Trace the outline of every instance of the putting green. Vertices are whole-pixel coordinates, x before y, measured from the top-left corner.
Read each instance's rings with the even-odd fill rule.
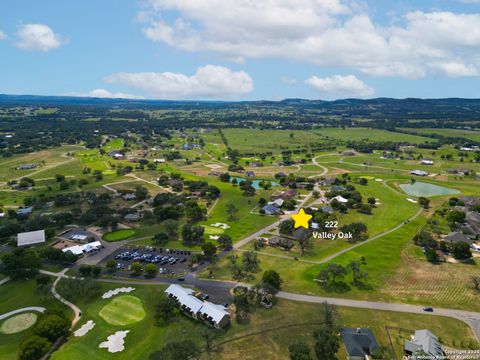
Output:
[[[131,295],[123,295],[113,299],[100,310],[99,314],[108,324],[122,326],[132,324],[141,321],[145,316],[145,311],[141,299]]]
[[[33,313],[23,313],[9,318],[2,323],[0,327],[0,333],[5,334],[12,334],[21,332],[29,328],[34,325],[37,319],[37,315]]]
[[[135,234],[135,230],[131,229],[119,229],[121,230],[117,230],[104,234],[103,237],[104,240],[109,242],[113,242],[123,240],[131,237]]]

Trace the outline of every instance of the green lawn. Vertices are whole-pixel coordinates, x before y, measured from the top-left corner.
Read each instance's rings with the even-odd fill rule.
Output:
[[[135,230],[131,229],[120,229],[104,234],[103,237],[104,240],[109,242],[113,242],[127,239],[135,235]]]
[[[45,299],[36,294],[36,285],[34,280],[26,281],[10,281],[0,286],[0,315],[23,307],[40,306],[49,309],[58,309],[66,312],[67,314],[72,315],[69,309],[58,301],[49,298]],[[3,360],[17,360],[17,353],[19,345],[24,338],[29,334],[29,330],[6,335],[0,333],[0,358]]]

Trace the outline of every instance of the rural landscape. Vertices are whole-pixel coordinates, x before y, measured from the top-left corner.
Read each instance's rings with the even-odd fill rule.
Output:
[[[480,360],[480,0],[377,1],[373,0],[106,0],[64,1],[0,1],[0,360]]]
[[[400,127],[384,127],[368,115],[355,121],[335,119],[325,107],[341,107],[342,103],[307,103],[316,120],[290,122],[289,114],[306,105],[293,102],[247,104],[255,113],[276,112],[278,119],[247,121],[251,116],[236,104],[203,104],[106,100],[94,105],[84,99],[1,96],[1,225],[0,346],[2,359],[37,359],[46,355],[52,359],[119,358],[165,359],[210,358],[291,358],[348,359],[358,350],[375,359],[401,359],[412,346],[423,352],[421,336],[430,338],[445,355],[459,351],[475,355],[480,333],[480,244],[477,240],[480,228],[480,135],[472,122],[453,118],[448,128],[434,120],[439,110],[418,100],[418,107],[424,107],[432,119],[403,121]],[[381,99],[348,106],[349,114],[368,106],[383,107]],[[357,347],[351,340],[360,335],[369,346]],[[297,219],[302,213],[307,223],[297,227]],[[397,107],[409,107],[409,101],[398,101]],[[452,101],[448,108],[453,112],[460,105]],[[480,106],[480,102],[471,100],[468,106]]]

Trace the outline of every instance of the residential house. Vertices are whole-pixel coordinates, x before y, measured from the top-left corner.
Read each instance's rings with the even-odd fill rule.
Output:
[[[404,347],[404,351],[406,356],[410,356],[409,359],[416,359],[415,354],[421,353],[422,357],[419,357],[419,359],[425,357],[425,355],[430,359],[434,360],[439,359],[445,359],[445,354],[442,348],[438,339],[430,330],[425,329],[423,330],[416,330],[412,340],[405,342]]]
[[[429,174],[428,172],[421,170],[414,170],[409,173],[416,176],[428,176]]]
[[[476,212],[471,211],[467,211],[469,212],[466,212],[465,224],[460,228],[461,232],[463,233],[472,239],[476,239],[478,235],[479,233],[480,235],[480,214]]]
[[[322,211],[327,213],[331,215],[332,213],[333,215],[334,211],[332,207],[327,205],[325,206],[321,206],[320,208]]]
[[[33,207],[23,207],[25,208],[21,208],[17,209],[16,214],[21,216],[25,216],[30,215],[33,211]]]
[[[135,200],[136,199],[136,195],[133,193],[127,193],[123,195],[122,194],[122,198],[127,201],[131,200]]]
[[[245,171],[245,176],[248,177],[255,177],[255,173],[252,171]]]
[[[473,240],[468,237],[464,234],[460,232],[452,232],[443,238],[444,242],[450,245],[455,243],[464,242],[468,243],[470,246],[473,242]]]
[[[258,161],[253,161],[255,162],[251,162],[250,165],[253,167],[263,167],[263,163]]]
[[[301,241],[304,240],[312,235],[312,232],[308,229],[303,228],[305,227],[298,227],[297,230],[296,228],[292,234],[292,235],[297,241]]]
[[[287,251],[289,251],[294,245],[294,241],[290,238],[286,236],[282,235],[279,236],[275,235],[269,238],[266,238],[266,244],[270,246],[277,247],[279,247]]]
[[[36,164],[22,164],[17,167],[18,170],[28,170],[33,169],[38,167],[38,165]]]
[[[460,195],[462,196],[458,196],[458,199],[462,201],[466,206],[471,207],[478,205],[480,205],[480,197],[478,196],[468,196]]]
[[[124,218],[125,221],[132,222],[139,221],[141,217],[139,213],[138,212],[136,213],[130,213],[125,215]]]
[[[370,329],[364,328],[344,328],[339,331],[346,349],[347,355],[349,360],[363,360],[370,359],[370,356],[373,350],[379,346],[373,334]]]
[[[348,151],[343,151],[341,154],[341,155],[346,156],[355,156],[356,154],[357,153],[353,150],[346,150]]]
[[[272,204],[268,204],[262,208],[263,212],[267,215],[272,215],[277,214],[281,211],[276,205]]]
[[[158,158],[160,159],[154,159],[153,162],[156,163],[165,163],[166,161],[166,159],[162,158]]]
[[[347,203],[348,201],[347,199],[340,195],[333,197],[330,201],[330,202],[334,200],[338,201],[340,203]]]
[[[31,245],[45,243],[45,230],[36,230],[38,231],[34,231],[19,233],[17,235],[17,245],[18,247],[25,246],[29,246]]]
[[[278,207],[279,209],[282,205],[283,207],[284,200],[281,198],[279,198],[273,201],[268,202],[269,206],[270,204]]]

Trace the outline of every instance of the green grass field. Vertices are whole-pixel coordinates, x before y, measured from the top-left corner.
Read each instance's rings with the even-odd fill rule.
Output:
[[[105,241],[112,242],[123,240],[130,238],[134,236],[136,232],[132,229],[120,229],[105,234],[104,233],[103,238]]]
[[[97,325],[83,337],[73,337],[51,356],[53,360],[82,360],[86,358],[99,359],[147,359],[150,353],[173,341],[192,340],[201,348],[205,347],[203,334],[206,329],[204,325],[181,315],[171,324],[165,327],[155,327],[153,316],[154,306],[163,295],[164,286],[137,286],[134,294],[142,300],[147,315],[142,321],[120,327],[109,324],[100,317],[99,311],[109,300],[96,299],[77,302],[84,314],[83,318],[78,327],[88,320],[93,320]],[[240,325],[233,321],[231,327],[225,332],[218,332],[212,341],[213,351],[209,354],[211,359],[262,359],[269,358],[288,359],[288,346],[299,341],[305,341],[313,345],[312,333],[322,323],[321,305],[280,300],[272,309],[257,309],[252,315],[248,325]],[[476,344],[474,337],[467,325],[457,320],[424,315],[415,315],[347,308],[339,308],[340,322],[343,327],[370,327],[380,344],[387,346],[389,341],[385,326],[415,330],[422,328],[429,328],[441,339],[443,344],[460,348],[475,348]],[[126,339],[125,350],[119,353],[111,354],[97,347],[106,337],[120,329],[131,330]],[[391,333],[395,350],[399,356],[406,334]],[[342,347],[338,354],[339,360],[346,360],[346,355]],[[115,288],[113,284],[102,284],[102,290]],[[209,358],[204,352],[199,358],[203,360]]]
[[[146,314],[141,300],[138,297],[130,295],[122,295],[114,298],[100,310],[99,314],[108,324],[119,326],[129,325],[140,321],[144,319]]]
[[[26,281],[10,281],[0,286],[0,315],[23,307],[40,306],[49,309],[55,309],[63,311],[70,315],[72,315],[69,309],[58,301],[39,297],[36,292],[36,287],[35,280],[30,280]],[[3,360],[17,360],[17,353],[19,345],[29,332],[29,330],[18,332],[17,333],[7,334],[0,333],[0,358]],[[13,324],[14,329],[19,324]],[[7,322],[9,318],[4,321]]]

